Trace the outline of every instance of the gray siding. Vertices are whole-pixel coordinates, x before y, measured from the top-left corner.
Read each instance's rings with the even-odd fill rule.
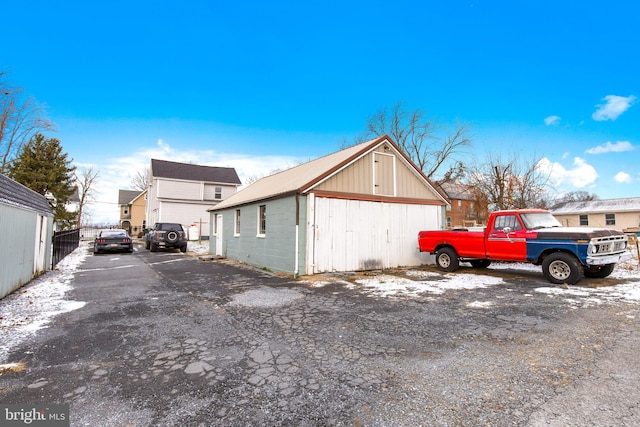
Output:
[[[215,221],[215,213],[223,215],[223,253],[226,258],[240,261],[261,268],[292,274],[296,273],[295,258],[296,250],[299,254],[298,265],[298,272],[304,271],[304,250],[306,246],[305,233],[306,217],[306,200],[305,196],[299,196],[299,222],[298,245],[296,249],[296,196],[291,196],[265,202],[251,204],[235,208],[212,212],[211,221]],[[258,214],[260,205],[266,205],[266,232],[264,237],[258,235]],[[235,213],[236,209],[240,209],[241,213],[240,232],[239,236],[234,235]],[[215,252],[215,248],[217,236],[211,234],[211,253]]]
[[[45,217],[42,236],[36,236],[37,226],[42,215],[34,211],[14,206],[10,206],[0,203],[0,298],[6,296],[49,268],[51,257],[51,240],[53,221],[51,217]],[[40,256],[44,259],[36,260],[37,244],[41,237],[45,243],[45,252]]]

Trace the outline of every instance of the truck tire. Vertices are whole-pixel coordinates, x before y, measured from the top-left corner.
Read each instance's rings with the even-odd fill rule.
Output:
[[[145,243],[145,247],[148,251],[150,248],[150,244],[149,240],[146,240]]]
[[[152,242],[150,244],[150,251],[152,252],[156,252],[158,248],[158,246]]]
[[[486,259],[475,259],[477,260],[473,260],[469,261],[472,267],[475,268],[487,268],[491,263],[491,261]]]
[[[576,283],[583,277],[584,271],[582,264],[579,261],[574,255],[563,252],[556,252],[547,256],[542,263],[543,272],[548,281],[555,284],[567,284],[571,285]]]
[[[458,269],[459,265],[459,258],[455,250],[449,247],[445,247],[440,249],[436,253],[436,264],[440,270],[448,272],[452,272]]]
[[[604,278],[610,275],[614,271],[615,264],[609,264],[601,266],[592,266],[584,268],[584,273],[585,277],[590,278]]]

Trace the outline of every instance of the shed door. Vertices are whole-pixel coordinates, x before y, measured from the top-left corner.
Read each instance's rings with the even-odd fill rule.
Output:
[[[390,154],[380,153],[375,152],[373,157],[374,161],[374,195],[395,196],[395,156]]]
[[[427,262],[427,255],[419,252],[417,241],[418,231],[428,229],[440,229],[440,210],[438,206],[389,203],[314,197],[313,211],[308,214],[310,221],[308,242],[312,242],[310,249],[310,259],[307,266],[307,273],[366,270],[402,266],[419,265]]]
[[[45,264],[45,260],[47,244],[48,244],[46,236],[47,228],[46,217],[41,215],[37,215],[36,224],[36,231],[35,235],[36,241],[35,243],[34,272],[41,272],[45,271],[49,263]]]
[[[219,256],[223,256],[223,214],[216,214],[216,232],[215,255]]]

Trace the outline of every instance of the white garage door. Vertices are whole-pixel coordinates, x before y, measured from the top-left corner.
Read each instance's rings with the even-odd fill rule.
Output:
[[[419,252],[417,242],[417,235],[420,230],[440,228],[440,206],[386,203],[316,197],[311,197],[308,206],[309,223],[307,241],[307,272],[314,273],[337,271],[351,271],[419,265],[426,262],[428,256]]]

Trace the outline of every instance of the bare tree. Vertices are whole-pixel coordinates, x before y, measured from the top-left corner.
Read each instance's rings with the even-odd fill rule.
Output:
[[[87,216],[87,206],[95,201],[95,190],[94,185],[99,175],[99,171],[95,171],[92,166],[88,168],[84,168],[80,170],[80,175],[76,174],[76,179],[78,188],[79,202],[79,207],[77,219],[77,227],[79,228],[83,225],[83,221]]]
[[[480,206],[486,206],[488,210],[536,208],[549,208],[549,202],[552,191],[549,175],[539,167],[539,160],[535,156],[529,159],[524,159],[515,155],[506,158],[495,154],[489,153],[483,162],[479,162],[473,165],[473,173],[468,174],[468,183],[476,188],[476,203]]]
[[[143,171],[138,171],[133,177],[131,181],[131,186],[136,190],[143,191],[147,190],[149,181],[149,176],[150,172],[148,167],[145,167]]]
[[[54,124],[45,118],[44,107],[40,105],[32,98],[23,98],[21,88],[11,86],[6,80],[6,72],[0,71],[0,173],[6,174],[8,170],[8,165],[20,152],[23,146],[36,134],[46,130],[55,130]]]
[[[422,111],[418,109],[411,111],[407,111],[403,103],[397,103],[390,110],[386,108],[379,111],[368,120],[366,137],[389,135],[429,178],[433,178],[439,172],[443,165],[452,161],[457,162],[452,168],[457,168],[459,164],[458,159],[463,154],[465,149],[471,146],[471,140],[469,136],[469,125],[456,123],[456,127],[452,132],[445,127],[437,126],[433,119],[427,119]]]
[[[599,200],[599,196],[595,194],[592,194],[586,191],[575,191],[573,192],[569,192],[565,194],[557,200],[557,204],[562,204],[570,202],[590,201]]]

